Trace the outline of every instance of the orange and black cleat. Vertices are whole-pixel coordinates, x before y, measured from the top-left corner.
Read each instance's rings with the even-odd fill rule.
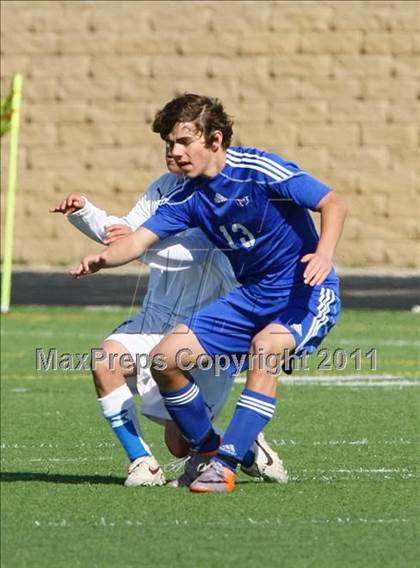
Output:
[[[213,459],[205,468],[203,472],[190,484],[190,491],[202,493],[207,492],[230,492],[234,491],[236,484],[236,474],[230,469],[218,461]]]

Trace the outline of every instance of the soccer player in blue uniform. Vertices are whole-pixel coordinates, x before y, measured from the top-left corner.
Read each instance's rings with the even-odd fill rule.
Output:
[[[116,242],[101,254],[86,257],[73,272],[75,278],[103,268],[117,266],[135,259],[156,242],[190,227],[200,227],[210,240],[228,256],[240,286],[195,314],[186,322],[177,326],[151,351],[157,361],[152,370],[168,411],[182,433],[199,454],[215,454],[208,467],[190,484],[190,490],[197,492],[233,491],[235,487],[235,471],[253,441],[273,416],[276,400],[277,374],[288,353],[302,354],[313,352],[335,323],[340,310],[339,285],[332,261],[346,214],[346,205],[341,197],[296,165],[276,155],[253,148],[230,147],[232,122],[217,99],[188,93],[172,100],[156,115],[153,128],[166,143],[186,180],[142,227],[130,236]],[[185,371],[204,357],[214,360],[225,356],[232,369],[233,362],[246,356],[247,380],[221,444],[206,414],[203,399],[196,384],[190,381]],[[318,236],[308,209],[321,213],[321,232]],[[165,354],[164,366],[161,359],[160,354]]]

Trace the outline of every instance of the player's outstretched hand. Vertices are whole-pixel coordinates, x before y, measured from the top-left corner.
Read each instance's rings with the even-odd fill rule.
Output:
[[[124,237],[131,233],[132,229],[128,226],[124,224],[112,224],[114,225],[105,226],[105,238],[103,242],[108,245],[120,238]]]
[[[74,194],[69,194],[66,198],[59,202],[56,206],[49,209],[50,212],[55,213],[69,214],[73,213],[78,210],[82,209],[85,205],[86,201],[84,197]]]
[[[92,274],[98,271],[105,266],[106,262],[105,258],[104,253],[100,253],[102,254],[91,255],[84,257],[78,266],[74,269],[69,272],[75,279],[79,279],[80,277],[88,274]]]
[[[307,254],[301,258],[301,263],[307,263],[303,276],[305,284],[313,286],[322,284],[332,268],[332,259],[329,257],[320,253],[314,253],[312,254]]]

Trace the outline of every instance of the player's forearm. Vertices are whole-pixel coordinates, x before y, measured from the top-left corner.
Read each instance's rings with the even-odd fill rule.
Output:
[[[347,207],[343,198],[332,191],[322,199],[317,209],[321,214],[321,229],[320,238],[316,252],[324,255],[332,259],[334,255],[338,242],[342,232],[347,212]]]
[[[85,206],[81,209],[67,215],[68,221],[79,230],[91,239],[103,244],[106,237],[106,231],[105,227],[114,224],[126,224],[124,218],[116,217],[118,216],[109,215],[106,211],[99,208],[85,198]]]
[[[214,251],[214,248],[200,229],[190,229],[175,235],[167,238],[157,243],[140,259],[147,264],[167,270],[182,269],[192,265],[201,265],[208,261]]]
[[[86,200],[85,206],[81,209],[67,215],[67,220],[76,228],[88,237],[102,244],[104,240],[104,234],[102,218],[106,216],[105,212],[99,209]]]
[[[159,240],[158,236],[154,233],[146,228],[140,227],[139,229],[132,233],[111,243],[107,249],[101,254],[105,262],[104,268],[110,268],[123,265],[137,259],[152,245]]]

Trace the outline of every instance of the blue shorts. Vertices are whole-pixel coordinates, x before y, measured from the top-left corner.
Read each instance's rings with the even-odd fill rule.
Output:
[[[234,355],[238,357],[249,352],[252,339],[259,332],[271,323],[277,323],[288,329],[296,341],[295,355],[313,352],[337,321],[341,306],[338,287],[325,285],[310,287],[306,285],[295,286],[288,289],[265,291],[262,295],[256,286],[237,288],[209,305],[184,322],[195,334],[206,352],[212,357],[223,355]],[[234,372],[233,364],[230,370]]]

